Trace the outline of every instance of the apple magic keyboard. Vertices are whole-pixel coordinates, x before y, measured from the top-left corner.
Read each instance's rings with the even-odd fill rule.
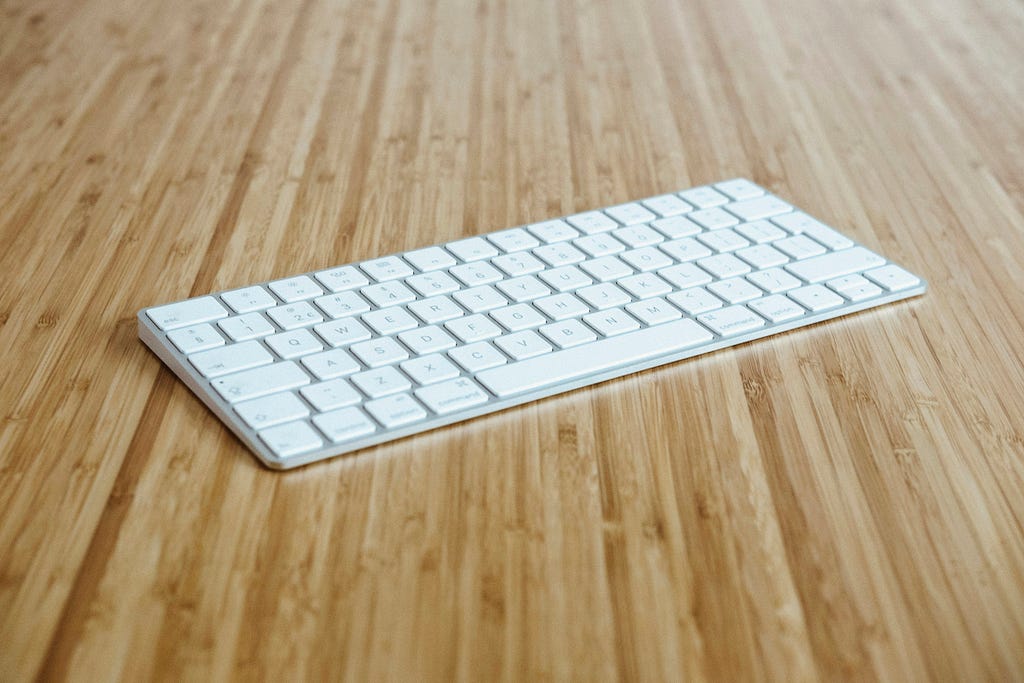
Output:
[[[150,308],[138,312],[139,336],[268,467],[284,470],[675,361],[924,293],[924,281],[747,180],[736,179],[701,187]]]

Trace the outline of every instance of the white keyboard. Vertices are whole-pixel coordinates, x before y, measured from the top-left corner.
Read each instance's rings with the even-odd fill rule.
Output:
[[[269,468],[291,468],[649,368],[923,293],[925,282],[746,180],[738,179],[325,270],[144,309],[138,313],[140,337]]]

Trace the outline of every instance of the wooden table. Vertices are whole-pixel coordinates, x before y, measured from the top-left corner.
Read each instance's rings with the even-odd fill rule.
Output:
[[[1024,154],[1024,6],[1007,0],[827,3],[793,0],[480,2],[9,0],[0,13],[0,612],[0,679],[334,680],[757,679],[1018,680],[1024,675]],[[137,339],[134,314],[141,307],[735,176],[749,176],[929,279],[931,290],[922,298],[605,384],[289,473],[266,470]]]

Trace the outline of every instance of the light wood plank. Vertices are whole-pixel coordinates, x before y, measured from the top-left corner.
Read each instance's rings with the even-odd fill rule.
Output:
[[[1024,669],[1024,304],[1018,282],[1024,263],[1024,129],[1022,123],[1024,6],[1007,1],[820,4],[798,0],[498,2],[307,0],[301,3],[17,0],[0,4],[0,380],[0,680],[454,679],[661,680],[1012,680]],[[923,298],[620,380],[284,474],[266,471],[135,338],[134,312],[144,306],[739,175],[751,177],[930,279]]]

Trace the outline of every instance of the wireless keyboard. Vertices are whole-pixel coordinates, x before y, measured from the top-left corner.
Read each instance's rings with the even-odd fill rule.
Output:
[[[924,281],[748,181],[737,179],[320,271],[144,309],[139,312],[139,336],[268,467],[282,469],[298,466],[635,372],[923,293]]]

